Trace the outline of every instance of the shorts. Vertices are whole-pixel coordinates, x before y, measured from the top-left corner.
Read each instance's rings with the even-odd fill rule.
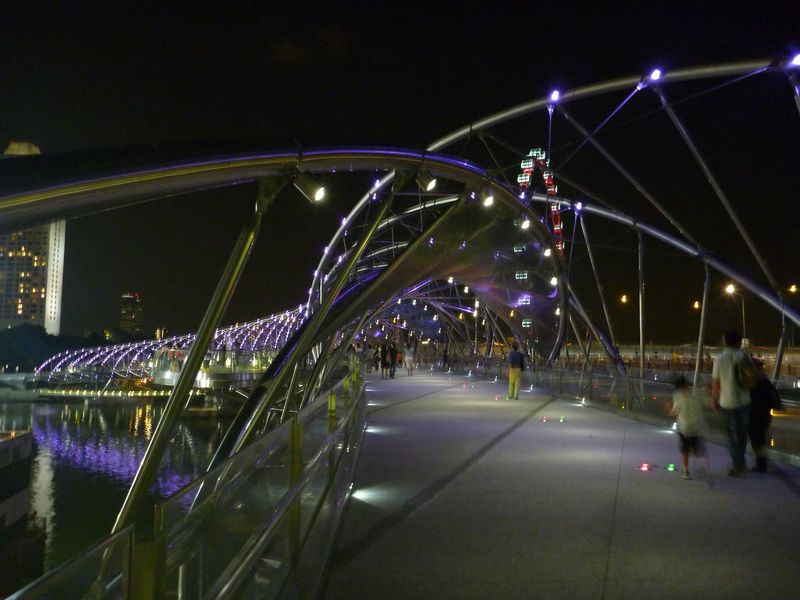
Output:
[[[687,436],[682,433],[678,432],[680,440],[679,446],[681,453],[688,453],[692,451],[696,454],[702,454],[704,449],[703,447],[702,440],[699,436]]]

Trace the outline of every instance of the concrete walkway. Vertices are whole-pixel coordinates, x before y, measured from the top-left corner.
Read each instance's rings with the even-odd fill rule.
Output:
[[[775,467],[770,474],[735,479],[725,476],[729,463],[724,447],[708,444],[712,477],[681,481],[676,435],[668,430],[572,402],[527,392],[517,401],[506,401],[504,384],[424,371],[410,378],[398,370],[398,379],[383,381],[368,377],[369,418],[353,493],[332,560],[323,598],[335,599],[485,599],[748,598],[800,598],[800,471],[788,466]],[[652,464],[652,471],[639,470],[642,463]],[[667,471],[668,463],[676,463],[677,471]]]

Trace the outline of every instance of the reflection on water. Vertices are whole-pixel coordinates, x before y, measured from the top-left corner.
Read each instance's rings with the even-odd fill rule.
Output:
[[[163,413],[163,404],[133,403],[96,405],[83,402],[68,404],[18,403],[0,403],[0,430],[32,430],[36,443],[31,482],[30,509],[46,520],[46,570],[71,558],[108,535],[159,418]],[[164,498],[173,494],[199,475],[205,468],[226,426],[215,418],[183,418],[177,427],[150,491],[154,497]]]

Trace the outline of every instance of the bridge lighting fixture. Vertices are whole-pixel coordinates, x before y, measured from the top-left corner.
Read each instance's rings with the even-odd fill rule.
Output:
[[[793,294],[797,293],[798,289],[798,287],[796,284],[792,284],[788,287],[788,291]]]
[[[416,181],[419,186],[423,191],[428,192],[433,191],[437,183],[437,179],[432,176],[429,172],[425,171],[419,171],[416,176]]]
[[[555,287],[556,286],[558,285],[558,280],[555,276],[550,279],[550,284]]]
[[[466,294],[470,293],[469,292],[469,288],[466,284],[463,289],[463,293]]]
[[[447,280],[448,283],[451,284],[454,282],[454,279],[451,275]]]
[[[793,66],[800,66],[800,53],[797,53],[792,59],[790,63]]]
[[[487,187],[481,191],[481,200],[484,207],[490,207],[494,202],[494,196],[491,190]]]
[[[545,257],[549,257],[552,255],[552,251],[550,248],[546,248],[543,253]]]
[[[560,98],[560,92],[557,90],[555,90],[551,92],[550,96],[550,100],[553,102],[557,102]]]
[[[521,226],[521,227],[524,231],[525,230],[529,229],[530,225],[530,221],[527,217],[522,221]]]
[[[661,70],[657,68],[656,68],[651,71],[649,78],[652,81],[657,81],[661,78],[662,74]]]
[[[577,202],[574,207],[576,213],[580,212],[583,208],[583,206],[582,202]]]
[[[323,200],[326,192],[325,187],[318,184],[309,173],[301,173],[294,179],[293,183],[294,187],[304,195],[312,204]]]

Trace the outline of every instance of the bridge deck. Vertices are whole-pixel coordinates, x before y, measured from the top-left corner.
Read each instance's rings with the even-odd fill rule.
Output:
[[[506,401],[504,384],[422,372],[410,378],[401,370],[395,380],[384,381],[368,375],[369,422],[352,496],[327,580],[325,598],[681,598],[797,598],[800,588],[800,471],[790,466],[771,467],[772,473],[736,479],[725,476],[729,463],[724,447],[708,443],[712,482],[700,477],[690,481],[680,480],[677,436],[670,431],[570,401],[554,400],[536,393],[523,393],[519,401]],[[638,470],[642,462],[654,465],[651,471]],[[678,471],[666,471],[667,463],[676,463]]]

